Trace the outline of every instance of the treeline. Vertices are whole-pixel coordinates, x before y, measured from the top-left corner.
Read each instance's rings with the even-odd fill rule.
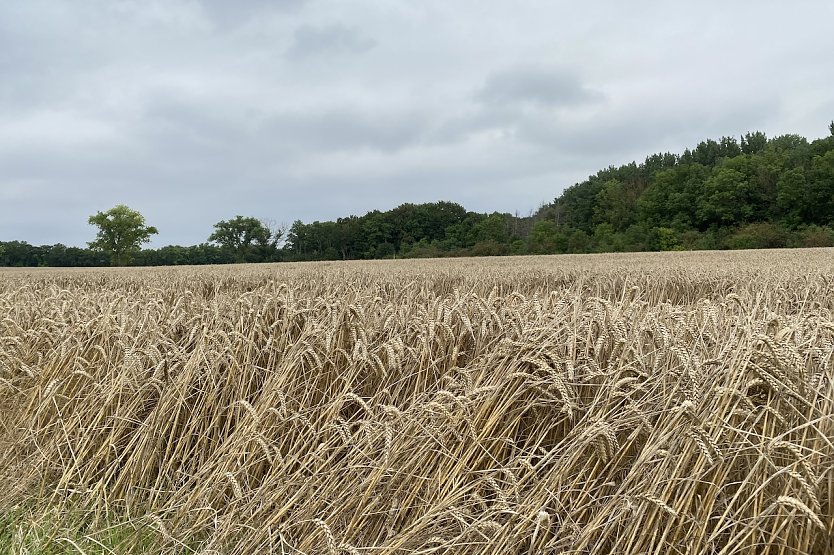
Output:
[[[528,215],[472,212],[453,202],[402,205],[390,210],[313,223],[294,222],[285,233],[259,238],[257,221],[240,217],[218,224],[208,243],[192,246],[172,246],[135,252],[131,265],[221,264],[239,262],[357,259],[670,250],[834,246],[834,121],[830,136],[810,142],[799,135],[784,135],[769,139],[761,132],[705,141],[680,154],[664,153],[651,155],[643,162],[607,168],[565,190],[559,197]],[[61,245],[35,246],[20,241],[0,242],[0,266],[108,266],[108,257],[102,252]]]
[[[747,133],[738,141],[731,137],[705,141],[679,155],[667,153],[649,156],[643,163],[611,167],[568,189],[552,203],[541,209],[531,235],[532,252],[622,251],[756,248],[834,245],[834,126],[832,122],[830,136],[810,142],[798,135],[785,135],[769,139],[761,132]]]
[[[834,123],[830,124],[831,136],[811,142],[797,135],[785,135],[769,139],[761,132],[747,133],[738,140],[731,137],[705,141],[681,154],[663,153],[650,156],[643,162],[608,168],[565,190],[562,195],[529,216],[469,213],[461,205],[445,202],[418,205],[404,204],[390,211],[306,224],[296,220],[289,232],[284,257],[297,260],[525,254],[586,253],[591,252],[834,246]]]
[[[442,201],[437,203],[415,204],[404,204],[386,212],[374,211],[361,216],[352,216],[334,221],[304,223],[297,220],[289,230],[284,248],[285,257],[292,260],[352,259],[367,259],[378,258],[497,255],[526,252],[525,237],[529,236],[533,216],[522,218],[500,213],[486,214],[470,212],[458,204]]]
[[[111,256],[107,253],[84,248],[70,247],[60,244],[35,246],[19,240],[9,242],[0,242],[0,266],[27,267],[90,267],[111,265]],[[237,258],[234,252],[216,245],[208,244],[201,244],[194,246],[167,246],[156,249],[144,249],[135,254],[130,264],[134,266],[201,265],[206,264],[224,264],[237,262]],[[273,255],[268,257],[256,256],[251,261],[256,262],[277,261],[280,257]]]

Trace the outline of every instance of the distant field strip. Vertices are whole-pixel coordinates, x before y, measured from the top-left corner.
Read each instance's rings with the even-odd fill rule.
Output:
[[[608,255],[105,270],[0,270],[0,553],[349,554],[807,554],[834,554],[834,249]]]

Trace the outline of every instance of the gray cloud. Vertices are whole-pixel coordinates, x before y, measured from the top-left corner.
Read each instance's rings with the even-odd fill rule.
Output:
[[[497,71],[491,75],[477,95],[480,100],[491,105],[514,105],[528,103],[549,107],[569,107],[599,100],[601,95],[583,84],[574,70],[567,68],[544,68],[532,66],[521,66]]]
[[[260,131],[275,144],[279,144],[285,147],[305,151],[314,150],[320,152],[364,149],[368,148],[385,152],[396,152],[419,141],[425,120],[417,113],[377,114],[360,110],[339,109],[326,111],[319,113],[284,113],[270,118]]]
[[[292,43],[287,50],[287,55],[290,59],[301,60],[318,56],[338,54],[356,54],[365,52],[376,46],[376,42],[372,39],[363,36],[356,30],[340,24],[335,24],[322,27],[310,25],[303,25],[295,30]]]
[[[821,0],[810,1],[801,9],[769,0],[750,7],[712,0],[693,6],[639,0],[636,4],[608,4],[603,19],[592,8],[562,1],[524,0],[525,9],[474,0],[377,3],[369,0],[329,3],[306,0],[231,2],[216,0],[30,0],[0,4],[0,239],[84,245],[94,234],[85,221],[90,214],[123,202],[141,211],[161,232],[154,245],[204,242],[215,222],[241,213],[282,221],[328,219],[406,203],[450,199],[476,211],[529,211],[600,168],[641,159],[657,150],[678,152],[706,138],[762,130],[769,134],[798,133],[811,138],[827,135],[834,99],[829,57],[834,41],[828,27],[832,7]],[[757,44],[740,58],[728,56],[726,44]]]
[[[198,0],[203,8],[214,17],[221,19],[238,21],[247,19],[254,16],[268,11],[291,12],[296,12],[309,0],[246,0],[246,2],[230,2],[227,0]]]

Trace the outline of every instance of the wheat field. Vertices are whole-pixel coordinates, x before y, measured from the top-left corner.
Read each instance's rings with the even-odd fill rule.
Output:
[[[8,270],[0,272],[0,553],[325,554],[782,554],[834,554],[834,249],[291,264],[200,268],[69,270]]]

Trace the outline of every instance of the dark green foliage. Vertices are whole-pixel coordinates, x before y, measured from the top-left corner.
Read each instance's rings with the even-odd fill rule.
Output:
[[[63,244],[34,246],[22,241],[11,241],[0,244],[0,266],[27,267],[49,266],[56,267],[83,267],[106,266],[110,263],[110,258],[106,253],[75,247],[67,247]]]
[[[832,136],[810,142],[797,135],[784,135],[769,139],[761,132],[746,133],[739,142],[730,137],[704,141],[680,155],[658,154],[648,156],[643,164],[608,168],[565,190],[563,194],[537,212],[526,242],[530,253],[727,248],[757,248],[827,244],[834,220],[834,128],[832,124]]]
[[[732,249],[747,249],[780,248],[789,246],[790,236],[789,230],[780,224],[771,222],[760,222],[747,225],[739,229],[729,237],[725,242],[726,246]]]
[[[215,243],[227,251],[233,254],[235,262],[260,262],[274,259],[278,243],[283,235],[283,231],[273,231],[262,221],[252,217],[244,217],[239,215],[232,219],[220,221],[214,225],[215,231],[209,236],[208,241]]]
[[[74,247],[67,247],[61,244],[36,246],[20,241],[0,243],[0,266],[13,267],[95,267],[110,265],[110,258],[106,253]],[[130,262],[131,266],[158,266],[181,265],[224,264],[235,262],[234,254],[218,246],[206,244],[191,246],[167,246],[157,249],[144,249],[134,254]]]
[[[757,131],[753,133],[746,133],[741,139],[741,151],[746,154],[755,154],[763,150],[767,145],[767,139],[765,134]]]
[[[439,256],[470,247],[480,240],[507,241],[506,215],[494,214],[489,216],[467,212],[458,203],[442,202],[422,204],[404,204],[385,212],[373,211],[361,216],[351,216],[332,222],[314,222],[306,224],[298,220],[290,227],[284,252],[287,259],[296,260],[391,258],[397,256]]]

